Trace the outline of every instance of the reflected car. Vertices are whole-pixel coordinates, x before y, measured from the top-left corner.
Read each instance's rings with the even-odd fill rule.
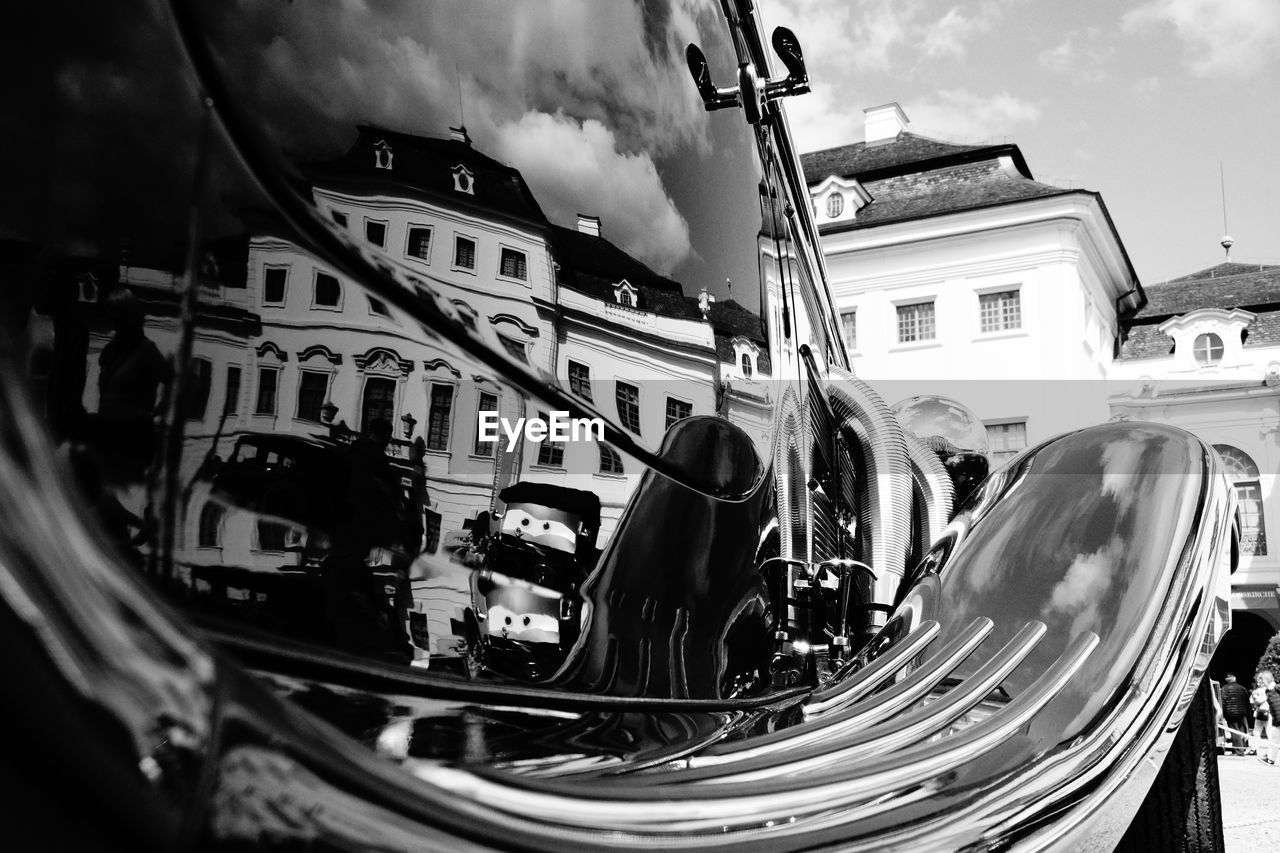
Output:
[[[993,471],[962,401],[922,397],[895,408],[850,370],[785,105],[811,87],[800,43],[749,2],[526,4],[208,4],[177,0],[107,9],[84,2],[37,12],[28,35],[45,86],[11,107],[42,168],[15,169],[6,222],[0,439],[0,620],[12,669],[3,735],[14,838],[125,849],[1222,849],[1207,664],[1229,621],[1227,585],[1237,552],[1233,492],[1218,455],[1192,435],[1161,424],[1110,423],[1051,439]],[[565,418],[591,427],[568,437],[538,426]]]

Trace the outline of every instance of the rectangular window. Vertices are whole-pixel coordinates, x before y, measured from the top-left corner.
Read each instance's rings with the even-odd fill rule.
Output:
[[[461,269],[475,270],[475,263],[476,245],[474,240],[460,236],[456,238],[455,249],[454,266]]]
[[[616,389],[616,403],[619,419],[624,427],[638,434],[640,433],[638,394],[638,387],[624,382],[617,382]]]
[[[503,335],[498,335],[499,341],[510,355],[517,360],[523,362],[527,362],[527,348],[525,343]]]
[[[424,551],[429,554],[433,554],[439,549],[442,517],[441,513],[428,509],[425,513],[424,534]]]
[[[843,312],[840,314],[841,326],[845,345],[848,350],[856,350],[857,346],[856,323],[856,309]]]
[[[257,522],[258,544],[259,550],[266,551],[284,551],[286,547],[286,539],[290,528],[284,524],[260,518]]]
[[[241,366],[229,365],[227,369],[227,376],[223,410],[223,415],[233,415],[237,413],[239,404],[241,375]]]
[[[427,439],[428,448],[434,450],[448,450],[448,445],[453,394],[453,386],[441,384],[433,384],[431,388],[431,398],[428,416]]]
[[[331,210],[331,216],[334,223],[345,228],[348,224],[348,217],[346,213],[336,210]]]
[[[297,419],[319,422],[321,418],[321,408],[327,396],[329,374],[315,371],[300,371],[299,378]]]
[[[523,280],[527,279],[527,266],[525,253],[503,247],[501,254],[500,274],[507,277]]]
[[[407,254],[425,261],[429,259],[431,242],[431,229],[423,227],[410,227],[408,233],[408,241]]]
[[[563,442],[554,442],[547,438],[540,442],[539,447],[537,464],[541,465],[558,467],[563,465],[564,447]],[[539,417],[544,423],[549,420],[547,414],[539,412]]]
[[[258,380],[258,391],[254,413],[265,415],[276,415],[276,405],[278,378],[278,369],[264,367],[259,369]]]
[[[668,396],[666,403],[666,416],[665,429],[669,429],[673,424],[690,416],[691,414],[691,404]]]
[[[209,360],[201,358],[191,360],[188,375],[188,383],[184,392],[185,400],[185,412],[187,420],[199,420],[204,418],[211,390],[212,376],[212,364]]]
[[[288,267],[265,267],[264,271],[263,300],[264,304],[277,305],[283,304],[285,300]]]
[[[592,400],[590,377],[590,370],[588,366],[569,360],[568,365],[568,375],[571,392],[586,400]]]
[[[496,438],[491,440],[482,440],[480,435],[479,422],[479,412],[497,412],[498,402],[497,394],[482,392],[478,396],[476,437],[474,447],[474,455],[488,457],[493,456],[498,443]]]
[[[899,343],[905,343],[919,341],[932,340],[936,338],[935,315],[935,305],[933,301],[928,301],[914,304],[897,306],[898,336]]]
[[[990,424],[986,427],[991,458],[991,465],[993,469],[1002,466],[1027,447],[1026,422],[1011,422],[1013,423]]]
[[[366,237],[369,242],[380,247],[385,247],[387,227],[386,223],[370,220],[366,220]]]
[[[1021,328],[1020,291],[1012,290],[979,295],[980,323],[980,331],[984,333],[1006,330],[1012,330]]]
[[[337,307],[341,299],[341,287],[337,278],[330,274],[318,271],[316,275],[313,305],[324,307]]]

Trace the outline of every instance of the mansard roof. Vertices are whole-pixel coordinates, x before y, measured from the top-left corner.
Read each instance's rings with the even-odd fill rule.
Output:
[[[543,227],[547,226],[547,219],[519,171],[475,149],[469,141],[416,136],[369,125],[359,125],[357,139],[347,151],[335,159],[303,167],[305,175],[316,184],[359,193],[382,193],[430,197],[458,207],[476,207]],[[464,166],[473,178],[473,192],[463,194],[455,189],[454,168]],[[390,168],[378,168],[374,151],[380,142],[385,142],[391,149]]]
[[[1158,329],[1169,318],[1208,308],[1247,310],[1256,315],[1248,328],[1244,348],[1280,345],[1280,265],[1224,263],[1161,283],[1146,285],[1147,304],[1135,317],[1120,351],[1121,360],[1163,356],[1169,354],[1172,344],[1168,336]]]

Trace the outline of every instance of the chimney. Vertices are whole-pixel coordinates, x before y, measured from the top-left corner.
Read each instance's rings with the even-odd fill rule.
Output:
[[[469,146],[472,143],[464,125],[459,127],[449,127],[450,135],[451,140],[461,142]]]
[[[909,121],[904,111],[895,101],[885,105],[864,109],[865,123],[865,142],[869,144],[892,141],[902,132],[908,128]]]
[[[578,232],[597,237],[601,237],[601,222],[600,218],[579,213],[577,222]]]

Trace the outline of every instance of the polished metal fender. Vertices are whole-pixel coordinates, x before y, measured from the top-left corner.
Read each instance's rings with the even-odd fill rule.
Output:
[[[1190,434],[1160,424],[1107,424],[1054,440],[1024,454],[991,479],[922,564],[924,568],[878,642],[858,662],[868,664],[814,695],[800,724],[752,742],[715,747],[646,775],[583,786],[568,780],[521,780],[504,774],[440,766],[414,767],[418,778],[496,812],[511,827],[537,833],[540,824],[561,841],[626,848],[799,848],[854,844],[867,849],[960,849],[995,846],[1023,849],[1103,849],[1115,843],[1143,798],[1221,633],[1233,494],[1213,451]]]

